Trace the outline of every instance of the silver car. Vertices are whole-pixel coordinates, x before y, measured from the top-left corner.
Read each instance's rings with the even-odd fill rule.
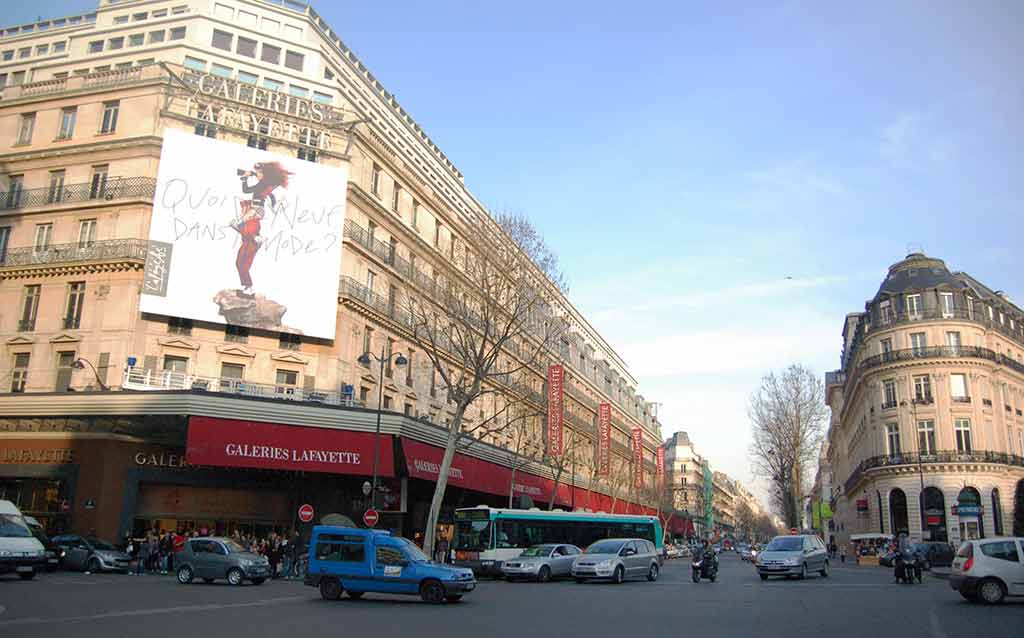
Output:
[[[605,539],[593,543],[577,558],[572,567],[571,574],[578,584],[591,579],[609,580],[615,583],[622,583],[625,579],[645,577],[650,581],[657,580],[660,568],[660,557],[654,543],[643,539]]]
[[[508,580],[527,579],[545,582],[553,578],[569,576],[573,562],[582,552],[577,546],[566,544],[543,544],[531,547],[523,551],[518,557],[505,561],[501,568],[503,574]]]
[[[58,546],[64,554],[63,566],[68,569],[84,571],[90,573],[113,571],[127,573],[130,568],[131,557],[108,542],[92,537],[84,537],[77,535],[63,535],[52,538],[53,543]]]
[[[829,564],[827,551],[821,539],[814,535],[789,535],[775,537],[756,557],[755,564],[761,579],[766,581],[769,576],[796,576],[802,579],[806,578],[810,572],[816,572],[823,577],[829,576]]]
[[[209,584],[217,579],[226,579],[231,585],[241,585],[245,579],[256,585],[262,584],[270,575],[269,561],[264,557],[247,551],[230,538],[210,537],[189,539],[182,551],[175,555],[177,579],[181,584],[187,584],[197,577]]]

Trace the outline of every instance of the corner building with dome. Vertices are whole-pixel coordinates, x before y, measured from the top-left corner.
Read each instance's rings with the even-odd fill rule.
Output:
[[[890,266],[888,274],[862,312],[849,313],[844,321],[841,368],[826,374],[826,395],[832,414],[828,432],[826,465],[830,470],[832,518],[827,535],[843,545],[855,534],[896,534],[905,530],[913,541],[944,541],[957,545],[964,540],[1012,534],[1015,493],[1024,489],[1024,312],[1002,291],[994,290],[964,272],[951,272],[943,261],[917,252]]]

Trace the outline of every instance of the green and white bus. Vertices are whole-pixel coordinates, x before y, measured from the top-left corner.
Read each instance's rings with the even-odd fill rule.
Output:
[[[662,526],[657,516],[612,514],[588,512],[573,512],[490,508],[486,505],[473,508],[458,509],[455,514],[455,532],[452,546],[455,564],[473,569],[475,574],[500,576],[502,563],[506,560],[518,557],[523,550],[534,545],[549,543],[569,543],[584,549],[595,541],[607,538],[641,538],[653,542],[660,553],[663,547]]]

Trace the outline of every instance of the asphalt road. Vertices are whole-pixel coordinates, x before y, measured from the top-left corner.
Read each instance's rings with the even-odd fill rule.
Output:
[[[751,566],[732,555],[725,555],[718,583],[690,583],[687,560],[668,561],[657,583],[631,582],[622,585],[564,582],[541,584],[485,581],[461,602],[432,607],[414,598],[367,594],[362,600],[321,601],[317,591],[298,582],[272,581],[260,586],[180,585],[170,576],[89,575],[64,572],[40,575],[31,582],[0,576],[0,637],[13,638],[20,636],[132,637],[234,636],[286,638],[337,635],[410,638],[515,636],[610,636],[636,638],[671,636],[785,637],[804,636],[898,638],[1019,637],[1024,629],[1024,599],[991,608],[965,602],[942,580],[926,575],[924,585],[892,585],[890,570],[873,567],[834,567],[830,578],[761,582]]]

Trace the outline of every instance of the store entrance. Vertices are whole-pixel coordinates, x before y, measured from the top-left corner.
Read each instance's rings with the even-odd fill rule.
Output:
[[[150,531],[172,531],[190,534],[227,536],[235,533],[252,534],[264,539],[273,532],[284,533],[289,529],[291,522],[289,499],[285,492],[266,490],[251,491],[228,488],[215,488],[154,484],[144,484],[140,486],[132,534],[139,537]]]

